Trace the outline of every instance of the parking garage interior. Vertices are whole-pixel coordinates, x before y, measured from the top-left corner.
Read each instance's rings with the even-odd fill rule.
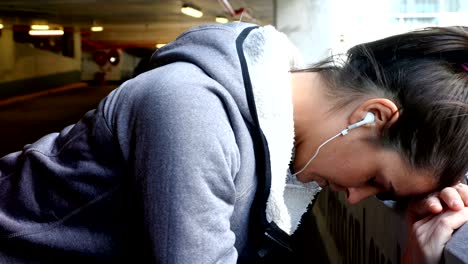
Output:
[[[205,1],[139,0],[135,1],[115,0],[50,0],[38,1],[28,0],[12,1],[0,1],[0,128],[0,157],[19,150],[48,133],[54,133],[76,122],[88,111],[96,107],[100,100],[126,81],[150,69],[149,59],[153,53],[190,28],[207,23],[225,23],[241,21],[261,25],[272,25],[289,37],[302,53],[307,63],[313,63],[332,54],[340,54],[357,43],[374,40],[384,36],[430,26],[468,25],[468,0],[384,0],[380,1],[362,0],[213,0]],[[343,194],[333,194],[326,189],[303,217],[299,233],[294,237],[295,263],[399,263],[405,243],[404,216],[392,207],[392,203],[384,203],[376,199],[370,199],[358,206],[347,205]],[[446,263],[468,263],[465,243],[468,239],[468,226],[463,226],[444,254]],[[280,263],[287,260],[278,256]],[[337,224],[344,219],[343,224]]]

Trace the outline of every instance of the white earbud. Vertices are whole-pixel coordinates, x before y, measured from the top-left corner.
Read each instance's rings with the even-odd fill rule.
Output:
[[[297,175],[305,170],[310,163],[318,154],[320,150],[323,146],[339,136],[348,134],[349,131],[355,128],[368,124],[373,123],[375,120],[375,116],[372,112],[368,112],[365,117],[361,121],[354,123],[350,125],[345,129],[341,131],[341,132],[330,138],[321,144],[317,149],[315,153],[302,169],[292,175]]]
[[[343,135],[346,135],[349,131],[355,128],[368,124],[373,123],[375,120],[375,116],[373,113],[369,112],[368,112],[365,117],[365,118],[360,121],[350,125],[345,129],[341,131],[342,136]]]

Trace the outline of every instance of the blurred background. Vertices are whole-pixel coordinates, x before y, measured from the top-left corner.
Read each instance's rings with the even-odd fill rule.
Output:
[[[19,0],[13,1],[1,0],[0,8],[0,155],[20,149],[46,133],[58,131],[67,124],[74,123],[88,110],[93,108],[101,98],[121,83],[142,71],[147,60],[155,50],[173,40],[180,34],[191,27],[207,23],[221,23],[242,21],[265,25],[273,25],[288,35],[300,50],[306,61],[311,63],[329,55],[345,52],[351,46],[390,35],[429,26],[468,25],[468,0],[238,0],[126,0]]]
[[[343,53],[353,45],[412,30],[433,26],[468,25],[468,0],[186,0],[1,0],[0,5],[0,157],[10,152],[17,151],[48,133],[58,132],[63,128],[78,121],[84,113],[96,107],[99,101],[123,82],[146,70],[145,65],[153,52],[174,39],[189,28],[202,24],[241,21],[273,26],[286,34],[299,49],[307,63],[312,63],[330,55]],[[312,260],[317,263],[399,263],[406,236],[404,218],[377,199],[369,199],[358,206],[348,206],[343,196],[339,196],[324,189],[318,197],[312,213],[304,215],[300,229],[293,244],[300,260]],[[466,247],[446,252],[446,256],[460,256],[452,259],[445,258],[447,263],[468,263]],[[465,245],[467,235],[454,242]],[[468,228],[459,234],[468,234]]]

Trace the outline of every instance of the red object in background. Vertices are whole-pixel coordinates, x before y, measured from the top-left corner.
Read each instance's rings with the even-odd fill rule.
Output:
[[[99,66],[103,66],[107,63],[108,59],[109,58],[107,53],[104,51],[97,51],[93,53],[93,59]]]
[[[113,49],[108,52],[102,51],[95,51],[93,54],[93,59],[95,63],[102,67],[106,65],[108,61],[111,65],[115,66],[119,64],[120,60],[120,53],[117,49]]]

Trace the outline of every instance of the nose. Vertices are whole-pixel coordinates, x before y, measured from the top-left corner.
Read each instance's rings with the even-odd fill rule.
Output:
[[[369,197],[378,194],[378,189],[367,186],[363,186],[365,187],[353,187],[347,188],[347,200],[349,204],[355,204]]]
[[[336,192],[347,191],[347,188],[336,184],[330,183],[329,186],[332,191]]]

